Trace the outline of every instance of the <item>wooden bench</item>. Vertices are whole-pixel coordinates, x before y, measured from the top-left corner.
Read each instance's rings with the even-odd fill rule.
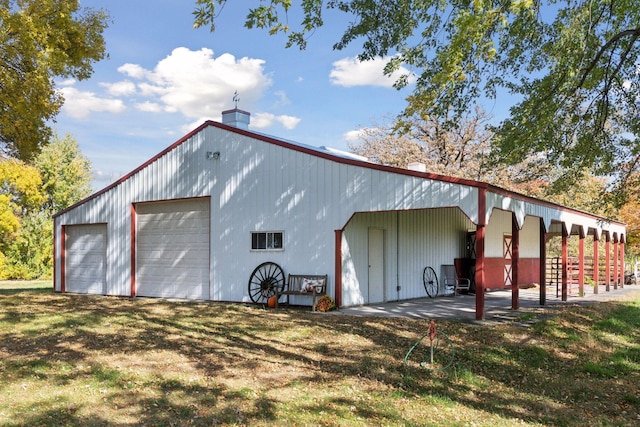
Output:
[[[326,290],[328,275],[291,274],[289,274],[288,279],[282,291],[276,290],[276,308],[278,305],[278,300],[281,295],[286,295],[287,299],[287,304],[289,304],[289,298],[291,295],[298,296],[308,296],[312,297],[312,311],[316,311],[317,302],[321,296],[326,295]]]

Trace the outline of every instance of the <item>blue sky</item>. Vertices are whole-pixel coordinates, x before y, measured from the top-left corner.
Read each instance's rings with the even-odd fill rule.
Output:
[[[327,146],[344,150],[360,128],[373,126],[400,112],[411,87],[401,91],[391,88],[393,80],[382,76],[383,60],[361,64],[356,61],[358,45],[342,51],[333,51],[331,47],[345,27],[338,22],[321,29],[312,36],[305,51],[294,48],[286,49],[284,36],[271,37],[262,30],[246,30],[243,26],[247,2],[232,1],[225,7],[214,34],[207,29],[194,30],[192,25],[195,2],[190,0],[83,0],[81,6],[106,9],[113,19],[105,34],[109,58],[95,64],[93,77],[85,81],[59,80],[56,87],[65,95],[65,104],[52,128],[59,135],[71,134],[79,142],[82,152],[91,160],[94,171],[94,188],[99,189],[130,171],[208,119],[219,121],[221,111],[232,108],[234,91],[238,91],[240,100],[238,107],[252,113],[250,129],[314,146]]]

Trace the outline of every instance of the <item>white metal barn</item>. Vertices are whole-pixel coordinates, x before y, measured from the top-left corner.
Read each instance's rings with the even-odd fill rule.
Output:
[[[170,297],[222,301],[250,302],[247,283],[254,268],[267,260],[280,265],[287,274],[328,274],[328,292],[340,307],[424,297],[423,270],[430,265],[440,275],[440,265],[456,265],[457,271],[470,271],[476,290],[476,317],[484,316],[484,289],[512,287],[516,307],[518,284],[544,282],[545,238],[552,234],[563,235],[563,265],[568,235],[580,235],[580,247],[584,247],[584,237],[593,236],[596,260],[598,239],[607,238],[606,279],[618,283],[623,274],[625,226],[596,216],[521,195],[483,183],[373,164],[361,158],[323,148],[309,147],[248,131],[248,113],[235,109],[223,113],[223,124],[208,121],[115,183],[54,216],[55,291],[124,296]],[[609,273],[610,240],[613,244],[613,273]],[[309,304],[309,299],[301,295],[294,303]],[[593,277],[598,282],[597,266]]]

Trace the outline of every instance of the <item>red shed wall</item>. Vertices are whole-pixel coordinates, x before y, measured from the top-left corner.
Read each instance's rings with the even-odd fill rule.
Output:
[[[504,289],[504,274],[505,260],[502,258],[485,258],[485,271],[486,289]],[[520,258],[518,268],[518,279],[519,285],[527,285],[540,282],[540,258]]]

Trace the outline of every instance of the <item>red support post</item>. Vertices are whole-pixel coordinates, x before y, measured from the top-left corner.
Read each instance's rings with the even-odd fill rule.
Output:
[[[594,291],[593,289],[594,294],[598,294],[599,286],[599,252],[598,254],[599,246],[599,240],[597,230],[594,232],[593,251],[594,255],[593,256],[593,271]]]
[[[567,301],[568,297],[568,232],[564,223],[562,225],[562,301]]]
[[[614,280],[614,290],[618,290],[619,274],[618,263],[619,247],[618,238],[614,236],[614,270],[613,274]]]
[[[476,270],[475,274],[476,294],[476,319],[480,320],[484,319],[484,309],[485,297],[484,293],[485,289],[485,231],[486,226],[485,222],[486,218],[486,188],[479,188],[478,193],[478,223],[476,229]]]
[[[624,239],[622,236],[620,243],[620,268],[621,272],[620,277],[621,277],[620,286],[622,288],[624,287],[625,273],[625,244]]]
[[[136,205],[132,202],[130,209],[131,223],[131,227],[130,234],[131,232],[130,243],[130,297],[135,297],[137,292],[136,273],[137,269],[136,262],[137,255],[136,254],[137,242],[136,244],[137,230],[137,216]]]
[[[611,278],[610,265],[610,235],[608,234],[606,235],[605,246],[605,272],[606,280],[605,278],[606,291],[609,292],[610,290],[610,282]]]
[[[584,241],[585,237],[581,232],[579,239],[579,270],[578,274],[579,290],[579,296],[582,297],[584,296],[584,284],[585,258],[584,254],[585,250],[584,245]]]
[[[539,232],[540,246],[539,250],[540,256],[540,278],[539,282],[540,288],[540,305],[546,305],[546,230],[544,221],[541,217],[540,222],[540,234]]]
[[[512,213],[512,260],[512,309],[515,310],[519,309],[519,281],[518,277],[519,261],[519,228],[517,219],[515,213]]]

